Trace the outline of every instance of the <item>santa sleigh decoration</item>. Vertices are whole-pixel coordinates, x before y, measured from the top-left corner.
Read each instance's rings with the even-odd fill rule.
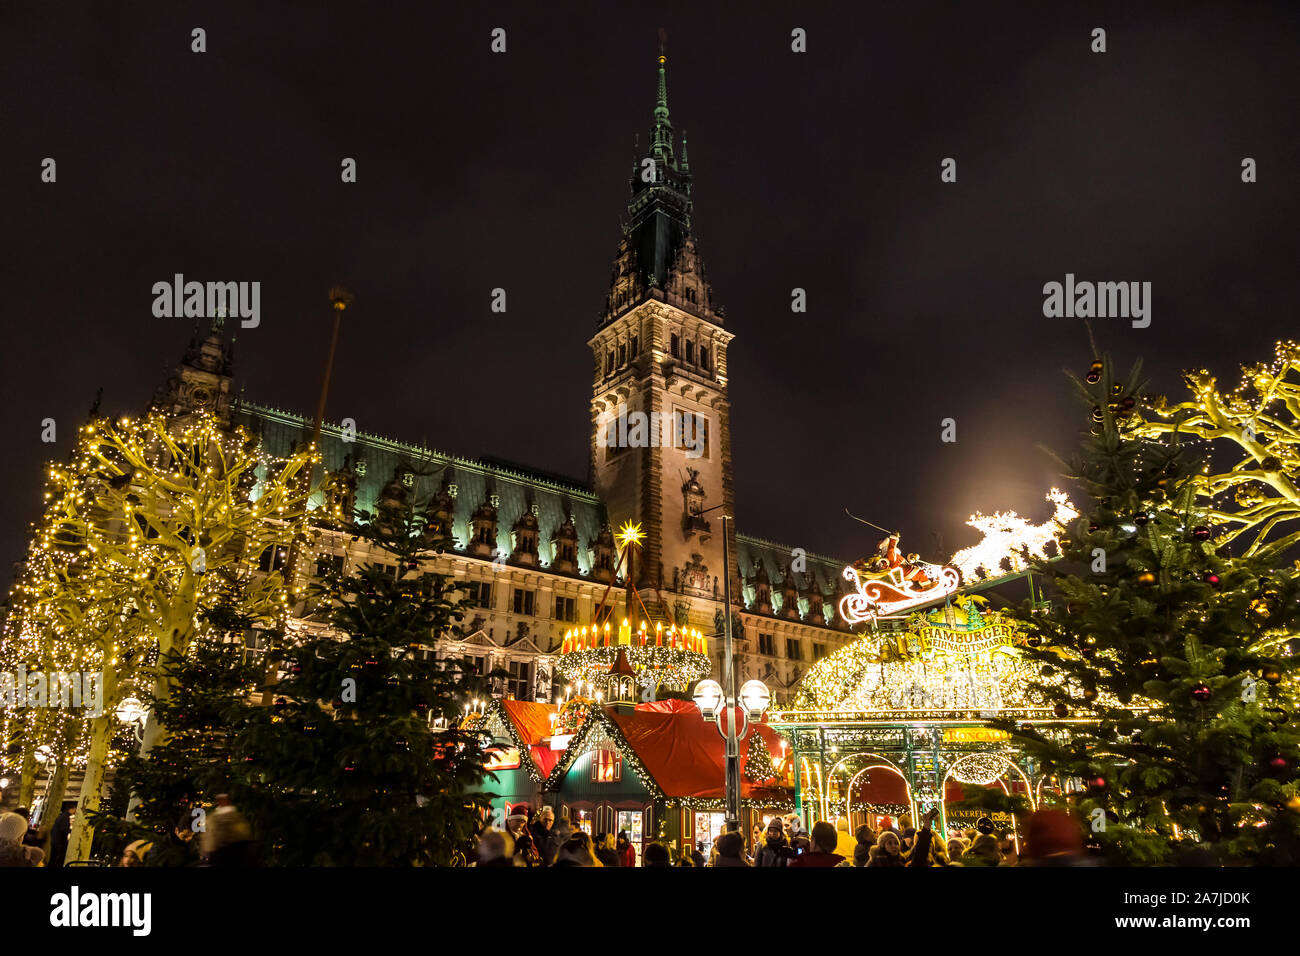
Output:
[[[859,569],[852,565],[845,568],[842,576],[854,585],[855,591],[842,598],[838,606],[841,616],[851,625],[881,616],[899,613],[944,597],[956,591],[961,583],[961,574],[957,568],[949,565],[941,566],[916,561],[875,572]]]

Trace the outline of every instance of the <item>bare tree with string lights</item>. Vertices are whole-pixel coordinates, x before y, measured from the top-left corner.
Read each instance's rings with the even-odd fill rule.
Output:
[[[1220,391],[1216,377],[1204,369],[1186,371],[1183,376],[1192,398],[1175,404],[1159,396],[1130,420],[1125,430],[1136,437],[1200,440],[1210,444],[1203,473],[1195,479],[1200,508],[1214,529],[1217,546],[1240,545],[1243,556],[1278,557],[1300,541],[1300,480],[1300,343],[1285,341],[1277,343],[1273,362],[1243,366],[1240,384],[1231,392]]]

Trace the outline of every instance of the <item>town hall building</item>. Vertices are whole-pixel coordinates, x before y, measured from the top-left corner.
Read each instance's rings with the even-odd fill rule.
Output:
[[[735,514],[728,351],[735,334],[715,297],[693,231],[692,180],[685,138],[676,136],[668,112],[665,57],[660,56],[651,138],[633,170],[627,215],[599,324],[586,343],[592,354],[589,475],[585,482],[536,471],[502,458],[469,459],[324,423],[322,430],[325,483],[313,500],[365,511],[413,503],[451,529],[452,543],[421,570],[450,575],[463,584],[472,605],[459,635],[431,635],[429,654],[473,658],[484,672],[500,667],[510,674],[496,689],[501,697],[548,703],[564,691],[555,666],[565,631],[589,622],[607,592],[622,605],[614,532],[627,521],[640,525],[645,537],[632,574],[651,615],[707,634],[716,677],[721,677],[725,574],[731,574],[738,677],[763,679],[779,701],[787,700],[810,664],[853,639],[835,609],[846,585],[840,573],[847,562],[805,553],[758,536],[742,514],[731,525],[731,567],[725,569],[721,514]],[[218,330],[196,338],[159,400],[168,411],[210,407],[260,435],[269,454],[285,454],[311,437],[311,418],[233,399],[231,355]],[[347,533],[321,527],[313,573],[379,560]],[[652,442],[610,441],[610,422],[639,412],[673,424]]]

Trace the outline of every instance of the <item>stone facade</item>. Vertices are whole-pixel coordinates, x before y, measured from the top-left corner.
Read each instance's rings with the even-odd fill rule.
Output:
[[[647,154],[635,166],[628,221],[616,255],[609,294],[595,335],[586,342],[593,355],[590,474],[587,482],[545,474],[495,459],[470,460],[369,434],[350,435],[327,423],[321,433],[326,481],[312,501],[372,512],[411,501],[450,534],[451,546],[420,570],[450,575],[460,583],[474,604],[459,635],[430,635],[429,653],[480,658],[485,670],[500,667],[512,674],[496,691],[527,700],[553,700],[560,688],[554,668],[564,631],[589,622],[603,599],[622,601],[623,575],[616,579],[613,531],[626,521],[639,522],[647,536],[633,575],[652,615],[708,634],[717,677],[721,677],[724,576],[721,514],[734,514],[727,351],[733,337],[709,285],[691,228],[690,174],[684,138],[678,151],[667,110],[665,68],[661,58],[655,124]],[[734,532],[730,552],[738,677],[764,679],[778,701],[785,699],[811,663],[853,637],[835,614],[845,563]],[[216,328],[206,340],[195,342],[161,394],[175,415],[202,401],[225,408],[231,393],[231,359]],[[695,457],[673,440],[636,447],[607,447],[602,441],[602,424],[621,412],[688,413],[702,430],[702,453]],[[245,403],[233,411],[234,418],[260,435],[268,453],[282,455],[309,436],[312,422],[301,415]],[[318,569],[384,561],[341,532],[320,528],[314,546]]]

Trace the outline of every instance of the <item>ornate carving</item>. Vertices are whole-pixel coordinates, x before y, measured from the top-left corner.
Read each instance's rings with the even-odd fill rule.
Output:
[[[682,578],[683,590],[706,594],[710,592],[710,577],[707,566],[702,561],[702,555],[698,553],[692,553],[691,558],[683,570]]]

